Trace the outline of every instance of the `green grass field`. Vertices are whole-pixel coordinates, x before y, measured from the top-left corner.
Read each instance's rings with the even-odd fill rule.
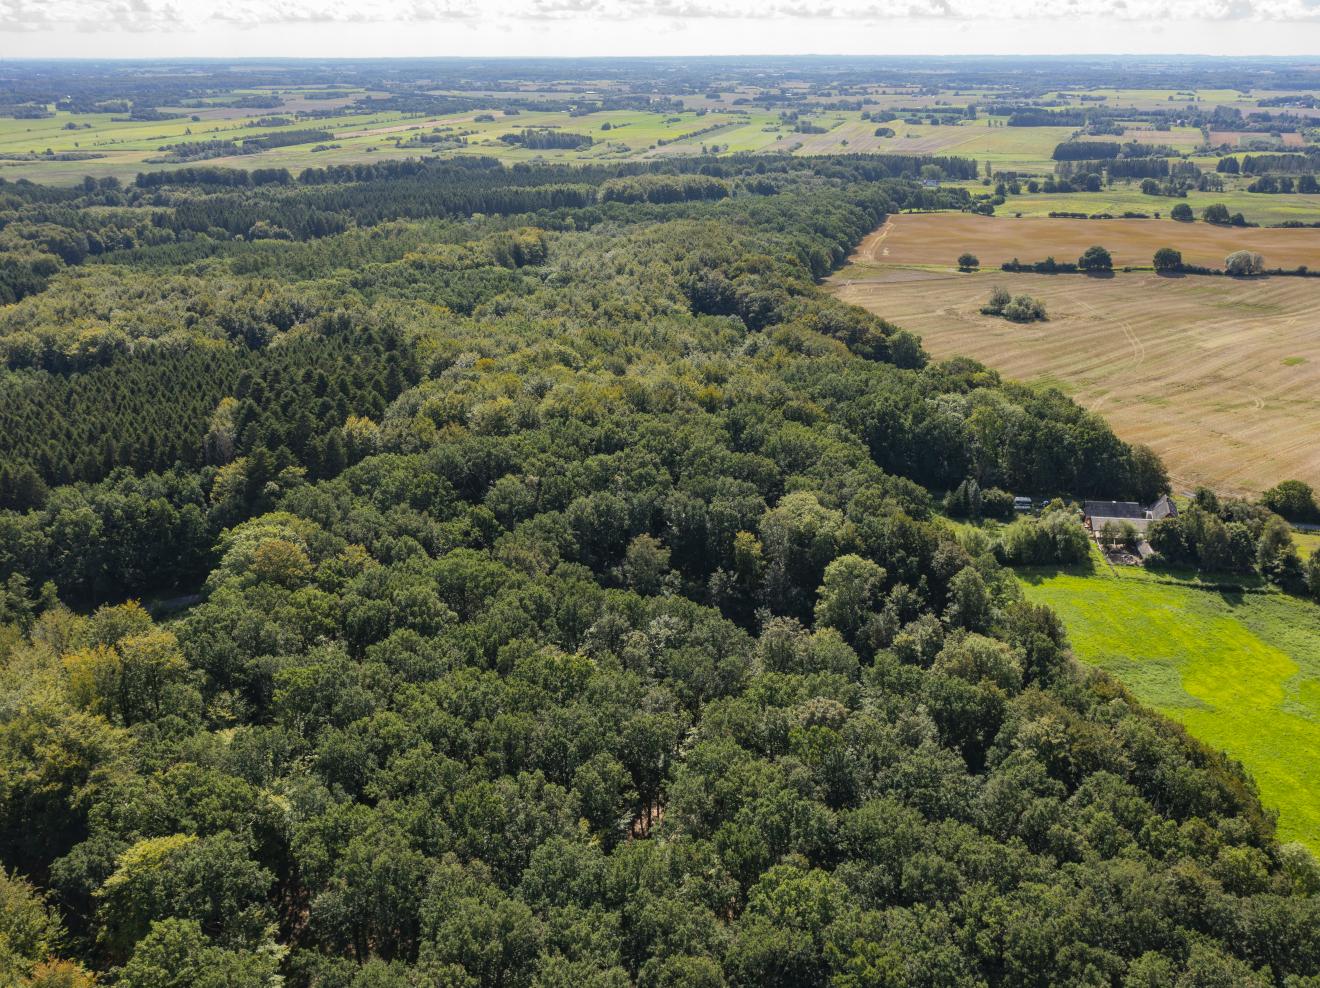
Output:
[[[1049,571],[1025,570],[1018,572],[1028,598],[1052,606],[1064,620],[1077,658],[1110,671],[1143,701],[1186,726],[1193,735],[1243,763],[1257,781],[1263,802],[1279,814],[1279,839],[1300,841],[1320,853],[1320,606],[1276,592],[1232,593],[1134,568],[1112,569],[1096,555],[1092,566]]]
[[[140,171],[177,166],[149,162],[162,155],[161,146],[190,141],[249,138],[298,129],[328,130],[333,140],[279,148],[258,154],[204,159],[194,164],[248,168],[286,167],[294,171],[304,168],[391,158],[434,156],[428,148],[406,146],[417,134],[441,129],[466,137],[468,146],[441,154],[484,154],[511,162],[540,158],[576,163],[677,154],[701,154],[702,148],[717,144],[722,152],[788,150],[803,139],[781,124],[777,114],[765,110],[665,113],[613,110],[572,117],[565,113],[482,114],[472,111],[446,115],[408,114],[387,110],[368,114],[346,112],[326,118],[300,120],[281,127],[252,127],[252,121],[263,116],[289,115],[289,109],[236,110],[193,108],[178,119],[146,122],[113,119],[114,113],[73,114],[62,111],[45,120],[0,119],[0,177],[70,185],[86,175],[130,179]],[[591,135],[596,143],[584,150],[528,150],[499,142],[500,135],[521,129],[547,127]],[[846,127],[828,135],[826,150],[846,150],[847,135],[855,133],[859,114],[851,113]],[[59,160],[59,153],[92,153],[99,157],[73,161]],[[688,137],[711,126],[719,130]],[[314,152],[315,143],[330,149]],[[489,114],[494,120],[474,119]]]
[[[1320,550],[1320,531],[1294,531],[1293,535],[1294,541],[1302,558],[1305,559]]]
[[[377,110],[363,113],[356,99],[385,94],[346,88],[327,101],[296,88],[238,90],[212,99],[217,104],[161,109],[181,115],[164,121],[134,121],[120,114],[59,112],[43,120],[0,118],[0,178],[71,186],[89,175],[131,181],[139,172],[180,167],[160,160],[165,146],[191,141],[242,140],[293,129],[324,130],[332,138],[252,154],[200,159],[187,164],[245,169],[286,168],[296,174],[302,169],[392,159],[481,155],[512,163],[534,160],[584,164],[717,153],[874,154],[950,155],[974,159],[983,168],[1041,178],[1054,173],[1053,148],[1075,135],[1075,127],[1008,127],[1005,117],[980,115],[948,124],[932,124],[924,110],[994,99],[995,92],[896,91],[872,96],[869,107],[895,109],[904,117],[884,123],[894,136],[876,137],[877,122],[862,119],[862,111],[815,104],[802,119],[824,130],[819,134],[800,133],[776,111],[735,98],[755,95],[755,89],[685,100],[683,111],[604,110],[579,116],[530,110],[508,116],[499,110],[432,114]],[[1243,192],[1247,179],[1231,178],[1224,193],[1192,193],[1182,200],[1142,195],[1136,182],[1118,184],[1096,193],[1013,195],[996,210],[1002,216],[1042,217],[1050,212],[1167,214],[1180,201],[1199,211],[1217,202],[1263,226],[1293,220],[1320,222],[1320,195],[1262,195]],[[1190,94],[1159,90],[1095,90],[1114,106],[1153,107],[1190,99],[1254,109],[1255,99],[1230,90]],[[591,135],[594,145],[580,149],[529,149],[501,142],[501,135],[526,128],[550,128]],[[1170,144],[1183,153],[1195,153],[1204,138],[1199,128],[1146,129],[1134,118],[1120,139]],[[273,95],[283,102],[277,108],[245,109],[220,104],[239,95]],[[485,93],[492,98],[563,97],[552,83],[544,92]],[[435,133],[467,142],[440,150],[417,139]],[[287,127],[256,127],[253,123],[270,115],[289,118]],[[979,181],[956,182],[978,196],[991,190]],[[1214,169],[1215,156],[1194,158],[1203,169]],[[85,160],[59,160],[69,153],[95,155]],[[300,117],[306,111],[331,111],[327,117]],[[1079,106],[1077,93],[1068,93],[1063,101]]]
[[[290,129],[320,129],[334,134],[331,140],[195,162],[225,167],[291,169],[404,158],[480,154],[511,162],[540,158],[573,164],[694,154],[715,146],[719,153],[787,152],[802,155],[846,153],[903,153],[969,157],[996,170],[1043,177],[1054,172],[1053,149],[1075,135],[1074,126],[1007,127],[1005,117],[980,115],[948,125],[932,125],[923,110],[989,101],[1001,95],[990,89],[940,93],[912,90],[872,94],[868,104],[872,110],[893,109],[919,123],[899,119],[883,124],[894,131],[893,137],[876,137],[876,122],[863,119],[860,109],[833,109],[828,96],[806,113],[805,119],[826,130],[818,134],[798,133],[774,111],[737,98],[757,95],[755,89],[724,93],[718,98],[684,96],[683,112],[608,110],[575,117],[566,112],[416,114],[387,110],[353,112],[352,101],[369,93],[361,88],[345,89],[330,99],[313,99],[299,87],[241,89],[202,101],[204,105],[161,109],[182,115],[165,121],[132,121],[120,114],[59,112],[44,120],[0,118],[0,177],[70,185],[89,175],[130,180],[140,171],[176,167],[147,160],[161,157],[161,146],[187,141],[248,138]],[[1014,196],[999,211],[1034,216],[1057,210],[1076,212],[1169,211],[1177,200],[1142,196],[1134,183],[1095,194]],[[1257,223],[1320,219],[1320,196],[1249,195],[1232,191],[1188,197],[1194,209],[1220,201]],[[1187,94],[1164,90],[1094,90],[1115,107],[1162,107],[1191,98],[1251,110],[1256,100],[1231,90]],[[527,127],[552,127],[591,135],[597,143],[586,149],[529,150],[499,142],[500,134]],[[1179,127],[1157,133],[1134,118],[1121,139],[1167,144],[1193,154],[1204,139],[1199,128]],[[438,151],[411,141],[418,133],[438,130],[466,138],[467,146]],[[283,101],[278,108],[244,109],[220,104],[238,95],[272,95]],[[335,111],[325,118],[298,118],[287,127],[257,128],[250,125],[260,117],[287,116],[310,111]],[[563,99],[564,93],[550,83],[544,91],[486,92],[491,97]],[[59,160],[60,153],[97,154],[88,160]],[[1214,169],[1214,156],[1194,159],[1204,168]],[[1081,105],[1075,92],[1062,97],[1070,105]],[[978,183],[967,183],[978,194],[987,190]]]

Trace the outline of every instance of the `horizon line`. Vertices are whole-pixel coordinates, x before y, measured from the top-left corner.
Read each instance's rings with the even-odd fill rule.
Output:
[[[459,60],[468,61],[570,61],[578,60],[633,61],[653,59],[680,60],[707,59],[876,59],[914,60],[1025,59],[1059,61],[1074,59],[1195,59],[1212,58],[1229,62],[1252,60],[1279,61],[1313,61],[1320,65],[1320,55],[1200,52],[1108,52],[1034,53],[1023,52],[916,53],[910,54],[866,54],[835,52],[767,52],[751,54],[740,53],[602,55],[598,54],[485,54],[469,55],[447,54],[419,55],[260,55],[238,54],[162,56],[128,55],[81,56],[65,55],[0,55],[0,63],[49,62],[152,62],[162,63],[249,61],[330,61],[334,62]]]

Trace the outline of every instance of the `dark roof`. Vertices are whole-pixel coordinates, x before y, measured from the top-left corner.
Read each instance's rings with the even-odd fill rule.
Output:
[[[1086,501],[1084,505],[1084,513],[1092,518],[1141,519],[1146,518],[1146,511],[1139,503],[1128,501]]]
[[[1150,507],[1150,514],[1152,518],[1157,520],[1168,517],[1177,517],[1177,509],[1174,503],[1167,495],[1163,495]]]

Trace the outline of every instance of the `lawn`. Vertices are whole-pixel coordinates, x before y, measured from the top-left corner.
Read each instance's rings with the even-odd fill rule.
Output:
[[[1052,606],[1064,620],[1076,657],[1110,671],[1144,702],[1186,726],[1195,737],[1241,761],[1257,781],[1263,802],[1279,813],[1279,839],[1300,841],[1320,853],[1320,606],[1278,593],[1228,593],[1181,581],[1166,581],[1139,568],[1112,570],[1097,558],[1094,566],[1060,571],[1020,571],[1024,591],[1031,600]]]

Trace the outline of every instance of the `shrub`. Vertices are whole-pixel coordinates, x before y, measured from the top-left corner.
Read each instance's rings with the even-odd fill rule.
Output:
[[[1109,251],[1100,245],[1093,245],[1086,250],[1078,260],[1078,269],[1085,271],[1112,271],[1113,265],[1112,257]]]
[[[974,478],[968,478],[946,496],[944,502],[945,511],[952,517],[976,519],[981,517],[983,510],[983,496],[978,483]]]
[[[1182,267],[1182,256],[1179,250],[1167,247],[1163,247],[1156,251],[1153,258],[1154,269],[1158,272],[1177,271]]]
[[[1076,514],[1063,508],[1048,511],[1039,518],[1021,518],[1005,528],[995,548],[997,556],[1004,562],[1017,565],[1031,565],[1078,562],[1086,559],[1090,551],[1089,539]]]
[[[1291,529],[1283,519],[1274,516],[1265,525],[1257,545],[1257,565],[1264,578],[1290,591],[1302,590],[1304,578],[1301,561],[1292,539]]]
[[[996,286],[992,291],[990,298],[981,311],[983,314],[994,315],[1002,315],[1005,309],[1010,303],[1012,298],[1009,292],[1001,286]]]
[[[1024,263],[1016,259],[1002,263],[1001,269],[1008,272],[1031,272],[1042,274],[1076,273],[1079,269],[1074,262],[1058,262],[1051,256],[1041,261]]]
[[[1036,321],[1043,321],[1048,318],[1043,303],[1028,295],[1011,296],[1006,289],[998,286],[993,290],[987,304],[981,308],[982,314],[1000,316],[1011,321],[1022,323]]]
[[[1005,520],[1012,517],[1014,513],[1014,500],[1012,494],[999,488],[992,487],[981,492],[981,509],[984,517]]]
[[[1202,212],[1202,218],[1205,222],[1220,225],[1227,225],[1231,223],[1231,217],[1226,206],[1220,202],[1206,207]]]
[[[1262,255],[1251,251],[1239,250],[1229,255],[1225,260],[1225,269],[1228,274],[1236,276],[1251,276],[1261,274],[1264,269],[1264,263]]]
[[[1189,204],[1185,203],[1178,203],[1171,210],[1170,215],[1173,220],[1183,222],[1194,222],[1194,214]]]
[[[980,307],[982,316],[1001,316],[1011,322],[1035,322],[1047,320],[1044,303],[1028,295],[1010,296],[1005,288],[997,287],[990,294],[990,300]]]
[[[1018,295],[1003,309],[1003,317],[1011,321],[1022,323],[1036,321],[1045,321],[1047,317],[1044,306],[1039,300],[1027,295]]]
[[[1104,546],[1111,549],[1119,548],[1131,551],[1135,549],[1140,539],[1137,530],[1131,523],[1126,521],[1118,522],[1111,520],[1105,522],[1101,529],[1100,540]]]
[[[1261,503],[1272,511],[1288,520],[1296,522],[1312,522],[1320,518],[1320,509],[1317,505],[1312,487],[1300,480],[1287,480],[1264,492],[1261,497]]]

